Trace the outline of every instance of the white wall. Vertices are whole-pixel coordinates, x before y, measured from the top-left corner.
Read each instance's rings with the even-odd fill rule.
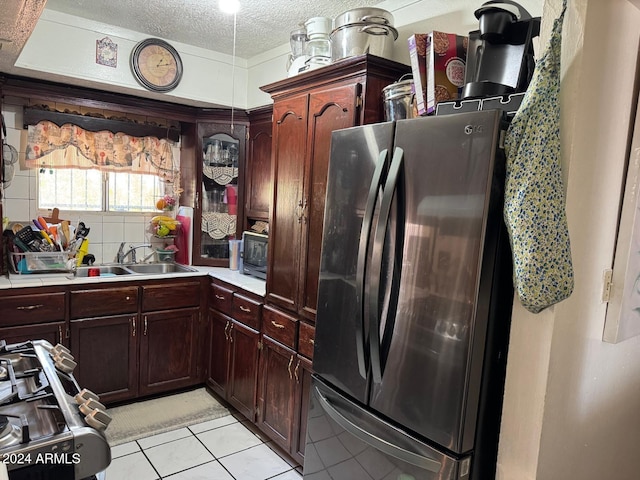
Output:
[[[575,291],[569,299],[538,315],[529,314],[516,303],[514,309],[497,478],[505,480],[623,479],[628,480],[639,478],[640,458],[637,453],[640,436],[640,338],[636,337],[616,345],[601,342],[606,308],[601,299],[603,269],[612,267],[615,235],[630,123],[634,81],[640,31],[640,11],[626,0],[570,0],[564,27],[561,106],[563,173],[567,181],[567,211],[575,273]],[[550,29],[552,19],[559,13],[561,0],[548,0],[545,9],[545,32]]]
[[[70,15],[45,9],[33,32],[16,62],[18,73],[28,76],[36,72],[40,79],[43,73],[48,79],[71,82],[80,85],[89,85],[95,88],[186,104],[205,104],[209,106],[232,106],[247,109],[247,61],[237,58],[234,70],[232,56],[175,42],[170,42],[179,53],[183,64],[183,75],[180,84],[171,92],[160,94],[149,92],[139,85],[132,74],[129,62],[130,54],[137,42],[149,37],[143,34],[83,19]],[[96,41],[107,36],[118,46],[117,68],[96,64]]]

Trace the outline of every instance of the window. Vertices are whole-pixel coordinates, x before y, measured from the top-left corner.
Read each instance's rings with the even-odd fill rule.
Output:
[[[38,208],[44,210],[56,207],[65,210],[77,211],[134,212],[156,212],[156,200],[165,194],[165,182],[157,175],[114,172],[103,172],[93,169],[86,170],[77,168],[57,169],[51,169],[41,168],[38,173],[37,179],[38,187]]]

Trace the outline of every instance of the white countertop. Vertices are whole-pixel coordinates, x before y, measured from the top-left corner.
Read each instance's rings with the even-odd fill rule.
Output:
[[[33,274],[0,276],[0,289],[23,288],[32,287],[70,285],[98,283],[107,283],[129,281],[172,278],[178,278],[208,275],[221,280],[255,294],[264,297],[266,290],[266,281],[246,275],[228,268],[191,266],[198,271],[188,272],[145,275],[140,274],[132,275],[119,275],[111,277],[76,277],[67,273]]]

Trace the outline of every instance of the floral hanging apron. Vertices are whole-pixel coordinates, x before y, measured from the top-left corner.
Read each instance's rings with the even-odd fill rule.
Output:
[[[514,267],[514,287],[523,306],[534,314],[565,299],[572,293],[574,284],[569,235],[565,209],[565,195],[562,177],[560,157],[560,106],[559,102],[561,41],[562,24],[567,0],[563,0],[562,14],[555,20],[549,46],[536,64],[533,76],[522,103],[509,128],[505,140],[505,147],[507,159],[504,216],[510,238]]]

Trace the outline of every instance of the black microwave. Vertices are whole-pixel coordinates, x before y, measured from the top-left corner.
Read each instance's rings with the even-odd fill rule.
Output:
[[[254,276],[266,280],[267,266],[268,236],[246,230],[243,234],[243,260],[242,273]]]

